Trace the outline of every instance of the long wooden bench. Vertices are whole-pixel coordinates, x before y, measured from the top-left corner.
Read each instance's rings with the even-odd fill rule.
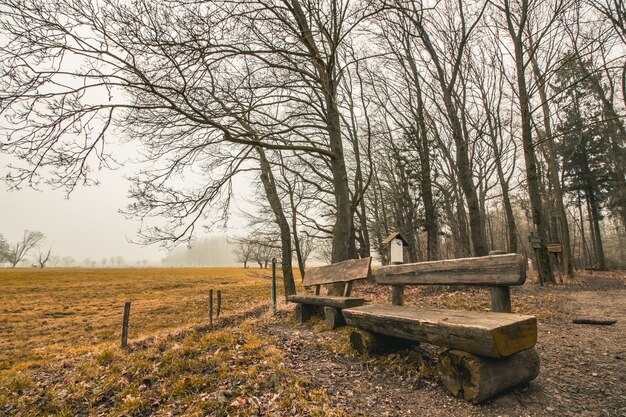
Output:
[[[304,289],[314,288],[314,294],[294,295],[287,297],[288,301],[296,303],[296,318],[300,324],[309,319],[314,312],[323,310],[327,327],[333,329],[346,323],[342,314],[343,309],[364,305],[365,299],[350,296],[354,281],[366,279],[371,275],[371,257],[366,258],[349,260],[311,269],[306,272],[303,282]],[[343,283],[342,296],[321,295],[321,285]]]
[[[534,348],[537,338],[537,322],[534,316],[510,313],[510,286],[523,284],[526,276],[526,259],[517,253],[480,257],[386,266],[380,268],[373,274],[377,284],[392,286],[392,305],[367,305],[343,310],[343,314],[348,325],[361,329],[350,336],[354,348],[363,353],[372,353],[378,350],[414,343],[425,342],[449,348],[439,356],[438,369],[444,385],[454,394],[475,402],[480,402],[513,386],[534,379],[539,373],[539,358]],[[427,309],[405,306],[403,288],[408,285],[467,285],[491,287],[492,309],[498,312]]]

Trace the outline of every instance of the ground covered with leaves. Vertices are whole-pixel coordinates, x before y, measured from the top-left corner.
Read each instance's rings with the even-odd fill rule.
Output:
[[[534,416],[626,416],[626,343],[626,294],[624,273],[582,274],[575,283],[545,288],[528,285],[513,291],[514,310],[539,316],[538,350],[541,360],[540,376],[529,384],[516,388],[481,405],[474,405],[450,396],[441,385],[434,370],[438,348],[429,345],[375,357],[360,357],[348,346],[349,328],[325,331],[321,318],[298,326],[293,319],[290,306],[283,306],[275,317],[263,306],[222,318],[215,327],[190,326],[132,343],[129,350],[123,351],[113,346],[101,346],[91,351],[72,354],[53,362],[33,364],[0,376],[0,416],[51,415],[84,416],[175,416]],[[480,291],[410,290],[406,297],[410,304],[441,307],[482,309],[487,307],[487,295]],[[388,302],[389,290],[362,284],[355,291],[376,302]],[[612,318],[618,322],[610,326],[572,324],[574,318]]]

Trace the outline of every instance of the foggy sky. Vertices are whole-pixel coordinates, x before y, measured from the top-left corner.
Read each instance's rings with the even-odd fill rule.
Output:
[[[124,176],[130,174],[138,167],[130,166],[113,171],[106,170],[94,173],[101,185],[89,187],[77,187],[67,200],[64,190],[54,190],[42,184],[43,192],[25,188],[18,191],[9,191],[5,182],[0,181],[0,231],[10,243],[17,241],[22,235],[25,229],[42,231],[47,237],[42,246],[45,250],[52,245],[53,255],[74,257],[76,261],[75,265],[80,264],[87,257],[92,258],[99,266],[102,257],[123,256],[127,264],[133,266],[136,261],[146,259],[152,264],[160,264],[161,259],[167,256],[167,251],[156,245],[146,246],[129,243],[130,239],[136,241],[139,221],[126,219],[118,210],[125,208],[130,201],[127,197],[129,183]],[[243,222],[234,208],[228,230],[219,232],[231,236],[239,234]],[[7,164],[15,159],[10,155],[0,154],[0,176],[5,177],[8,172]],[[241,177],[236,183],[235,190],[245,195],[250,178]],[[238,198],[238,205],[246,205],[242,198]],[[200,228],[198,238],[205,235]],[[31,255],[36,254],[36,249]]]

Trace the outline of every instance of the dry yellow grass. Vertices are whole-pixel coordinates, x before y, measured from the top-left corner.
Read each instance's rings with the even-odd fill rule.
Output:
[[[129,335],[130,340],[185,326],[205,324],[208,320],[208,289],[222,290],[222,314],[227,315],[270,300],[271,270],[231,268],[156,268],[147,269],[0,269],[0,375],[39,365],[51,360],[64,358],[69,354],[86,351],[100,345],[114,345],[119,343],[123,301],[132,301]],[[278,285],[280,294],[281,286],[280,279]]]

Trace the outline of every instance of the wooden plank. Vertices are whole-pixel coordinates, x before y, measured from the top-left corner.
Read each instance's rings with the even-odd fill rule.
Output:
[[[371,272],[370,266],[372,258],[354,259],[314,268],[307,270],[304,278],[303,285],[307,287],[315,285],[319,285],[350,281],[368,278]]]
[[[548,252],[553,253],[561,253],[562,251],[561,244],[559,243],[555,243],[557,244],[547,244],[547,248]]]
[[[357,307],[363,305],[366,299],[355,297],[325,296],[307,295],[292,295],[287,297],[287,301],[291,302],[310,305],[334,307],[335,308],[342,309],[352,307]]]
[[[384,266],[374,271],[374,276],[377,283],[384,285],[472,285],[497,286],[520,285],[524,283],[526,276],[526,259],[520,254],[505,254],[471,258],[465,258],[417,263]]]
[[[575,324],[582,324],[603,325],[612,325],[618,322],[616,321],[618,320],[610,319],[602,319],[582,318],[579,318],[572,321]]]
[[[506,313],[448,310],[427,310],[415,308],[395,306],[370,305],[354,308],[349,308],[342,311],[348,325],[355,327],[390,336],[431,343],[490,357],[505,357],[534,346],[537,338],[537,322],[534,316]]]

